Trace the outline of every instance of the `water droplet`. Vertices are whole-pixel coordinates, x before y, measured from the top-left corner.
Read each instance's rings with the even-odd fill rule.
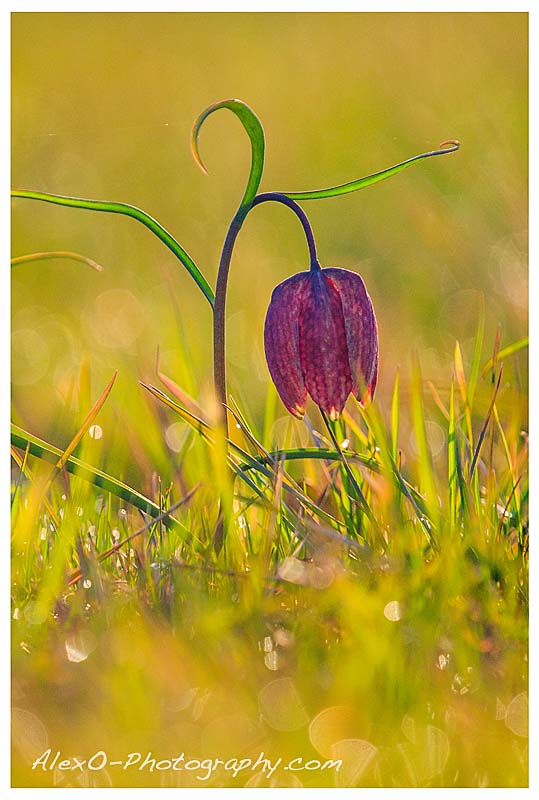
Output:
[[[293,646],[295,639],[293,634],[289,631],[283,628],[278,627],[273,632],[273,638],[276,644],[282,647],[288,647]]]
[[[292,679],[288,677],[283,677],[272,681],[264,686],[258,696],[260,711],[263,718],[273,729],[281,731],[294,731],[306,725],[309,719],[300,696]]]
[[[43,606],[36,601],[29,601],[24,608],[24,619],[30,624],[40,625],[47,620],[47,611]]]
[[[277,571],[278,577],[289,582],[301,585],[307,585],[308,583],[307,565],[302,561],[294,557],[290,557],[285,559],[279,566]]]
[[[271,652],[267,652],[264,659],[265,666],[270,670],[275,671],[279,670],[279,657],[277,651],[273,650]]]
[[[395,600],[389,602],[384,609],[384,615],[388,620],[392,622],[396,622],[400,621],[402,615],[400,602]]]
[[[185,422],[175,422],[168,426],[165,431],[165,440],[169,449],[174,452],[180,452],[185,443],[186,440],[189,433],[189,429]]]
[[[528,738],[528,696],[526,691],[515,696],[510,702],[507,707],[505,715],[505,724],[516,736]]]
[[[42,721],[33,713],[25,709],[13,707],[12,712],[12,732],[13,742],[24,758],[31,764],[35,758],[37,753],[42,753],[48,747],[49,743],[48,733],[46,728]]]
[[[83,323],[88,330],[102,347],[113,349],[129,348],[143,332],[148,320],[144,305],[130,290],[117,288],[102,292],[96,299],[93,308],[83,312]]]
[[[50,358],[50,352],[46,337],[39,334],[36,330],[29,328],[20,328],[13,331],[11,340],[12,344],[11,379],[13,384],[18,385],[30,386],[43,378],[48,370]]]
[[[450,659],[450,655],[449,653],[445,654],[441,653],[438,657],[436,665],[440,670],[444,670],[449,664]]]
[[[372,764],[378,753],[378,749],[368,741],[359,739],[347,739],[336,742],[332,747],[332,759],[342,759],[342,768],[335,775],[336,785],[340,788],[349,788],[357,786],[363,775]]]
[[[273,642],[270,636],[265,636],[263,646],[264,652],[271,652],[273,649]]]
[[[85,579],[83,582],[83,587],[87,589],[91,588],[92,584],[92,581],[89,579]]]
[[[357,710],[349,706],[340,705],[328,707],[319,712],[311,721],[309,728],[309,737],[312,745],[324,758],[332,758],[333,747],[337,742],[353,738],[357,735],[361,728],[361,723]]]
[[[40,538],[43,542],[44,541],[47,539],[47,529],[45,528],[41,528]]]
[[[14,620],[18,620],[20,617],[20,610],[17,606],[14,610],[13,614],[13,618]]]
[[[86,660],[90,654],[96,647],[96,642],[95,637],[89,632],[84,631],[70,635],[65,641],[64,645],[67,659],[73,663],[79,663]]]
[[[98,425],[94,424],[94,425],[90,426],[89,431],[88,431],[91,438],[95,439],[93,440],[98,440],[102,438],[103,434],[103,432],[102,428]]]
[[[506,712],[506,707],[501,700],[497,696],[496,700],[496,704],[495,719],[498,720],[505,720]]]
[[[117,528],[113,528],[115,529],[112,529],[111,533],[113,541],[115,542],[119,541],[120,537],[120,533],[118,529]]]
[[[341,449],[347,449],[349,446],[349,440],[350,439],[346,438],[341,442],[340,448],[341,446]]]
[[[333,583],[335,576],[335,571],[332,565],[328,563],[321,566],[311,566],[309,580],[310,585],[317,589],[324,589],[328,587]]]

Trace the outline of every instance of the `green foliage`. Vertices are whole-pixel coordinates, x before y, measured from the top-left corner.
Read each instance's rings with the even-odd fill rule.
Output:
[[[92,210],[125,215],[140,222],[146,227],[169,248],[188,271],[210,304],[213,304],[214,298],[213,291],[204,277],[190,256],[169,232],[152,217],[140,209],[125,203],[68,197],[48,193],[23,190],[12,190],[11,197],[36,200],[68,207]]]
[[[219,441],[212,426],[149,385],[161,425],[180,415],[191,444],[175,467],[163,459],[149,499],[69,454],[63,481],[51,483],[43,506],[41,458],[57,461],[63,453],[14,427],[12,440],[23,466],[13,493],[13,586],[15,675],[24,675],[37,717],[47,720],[50,739],[67,749],[74,729],[83,750],[96,735],[106,750],[132,748],[125,724],[137,729],[139,746],[161,752],[172,736],[194,755],[205,754],[210,729],[215,757],[244,746],[248,755],[263,750],[272,757],[320,757],[317,729],[338,755],[341,739],[368,742],[373,759],[363,768],[347,750],[343,775],[318,772],[298,776],[304,785],[417,786],[523,785],[527,759],[523,748],[527,599],[527,498],[524,445],[505,439],[516,460],[509,468],[497,446],[476,456],[480,503],[476,504],[469,479],[474,452],[467,428],[470,417],[476,440],[486,421],[485,439],[499,440],[494,415],[480,412],[492,390],[488,380],[479,379],[472,403],[450,393],[445,452],[433,455],[425,422],[427,404],[417,363],[412,370],[410,407],[400,399],[405,373],[396,383],[389,426],[377,403],[364,410],[351,400],[343,421],[333,428],[337,448],[330,448],[313,426],[309,445],[267,451],[239,411],[227,458],[234,475],[230,528],[220,557],[213,552],[212,533],[221,491]],[[41,693],[57,670],[66,690],[78,697],[87,682],[94,684],[92,728],[83,731],[79,699],[65,718],[55,704],[56,690]],[[109,773],[113,786],[160,785],[154,773]],[[414,448],[401,448],[399,430],[413,420]],[[207,785],[240,785],[223,770],[216,771]],[[129,506],[158,517],[140,525]],[[267,710],[263,693],[275,694],[276,711]],[[501,746],[506,753],[503,769],[495,756]],[[146,431],[138,428],[138,447],[144,446]],[[214,470],[203,472],[204,451]],[[190,495],[184,503],[179,493],[191,485]],[[287,774],[279,771],[276,785],[283,785]],[[17,760],[16,775],[29,775]],[[180,785],[197,785],[193,775]],[[500,683],[500,668],[509,677]]]
[[[398,164],[367,176],[340,185],[319,190],[292,192],[283,193],[288,197],[295,200],[308,200],[328,198],[350,193],[368,187],[397,174],[414,163],[420,160],[457,151],[460,146],[459,142],[451,140],[441,144],[439,149],[434,151],[423,153],[410,158]]]

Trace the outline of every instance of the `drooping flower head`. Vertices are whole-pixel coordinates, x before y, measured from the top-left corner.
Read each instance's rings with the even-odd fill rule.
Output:
[[[377,380],[378,354],[378,332],[373,306],[362,279],[357,273],[339,268],[324,268],[318,267],[295,275],[278,285],[273,292],[266,318],[264,334],[266,356],[270,373],[283,403],[292,414],[300,418],[305,414],[307,395],[332,419],[338,419],[351,392],[362,404],[373,396]]]

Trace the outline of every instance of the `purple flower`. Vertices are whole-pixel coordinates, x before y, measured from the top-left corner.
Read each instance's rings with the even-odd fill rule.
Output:
[[[373,307],[362,278],[356,273],[340,268],[317,268],[294,275],[277,286],[273,292],[266,318],[264,336],[266,357],[271,375],[283,403],[292,414],[300,418],[305,414],[307,395],[311,396],[315,403],[333,419],[338,419],[351,392],[362,404],[372,397],[377,382],[378,350],[377,325]]]

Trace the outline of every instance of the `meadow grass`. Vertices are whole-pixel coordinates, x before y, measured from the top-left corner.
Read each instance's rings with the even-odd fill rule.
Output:
[[[148,497],[94,467],[99,412],[115,400],[111,379],[65,450],[59,450],[17,427],[13,431],[13,591],[14,785],[215,786],[523,786],[527,780],[527,665],[528,553],[525,400],[511,378],[511,361],[519,358],[524,341],[503,348],[498,338],[488,359],[480,319],[475,345],[466,365],[457,342],[449,392],[423,381],[418,355],[407,373],[397,373],[389,409],[375,402],[364,410],[351,398],[342,418],[327,430],[314,407],[305,419],[274,428],[281,411],[273,386],[268,388],[265,417],[257,430],[238,385],[231,390],[231,438],[225,447],[200,404],[160,371],[162,389],[144,383],[151,424],[127,431],[132,459],[151,448],[150,437],[166,429],[175,452],[172,459],[156,452]],[[269,758],[342,759],[341,770],[253,772],[247,769],[234,776],[221,765],[203,782],[199,773],[120,770],[81,773],[30,771],[30,764],[48,745],[80,758],[101,749],[118,760],[134,750],[166,758],[184,751],[194,758]],[[213,544],[219,499],[228,493],[224,547],[217,556]],[[71,392],[87,398],[89,378],[86,364]]]

